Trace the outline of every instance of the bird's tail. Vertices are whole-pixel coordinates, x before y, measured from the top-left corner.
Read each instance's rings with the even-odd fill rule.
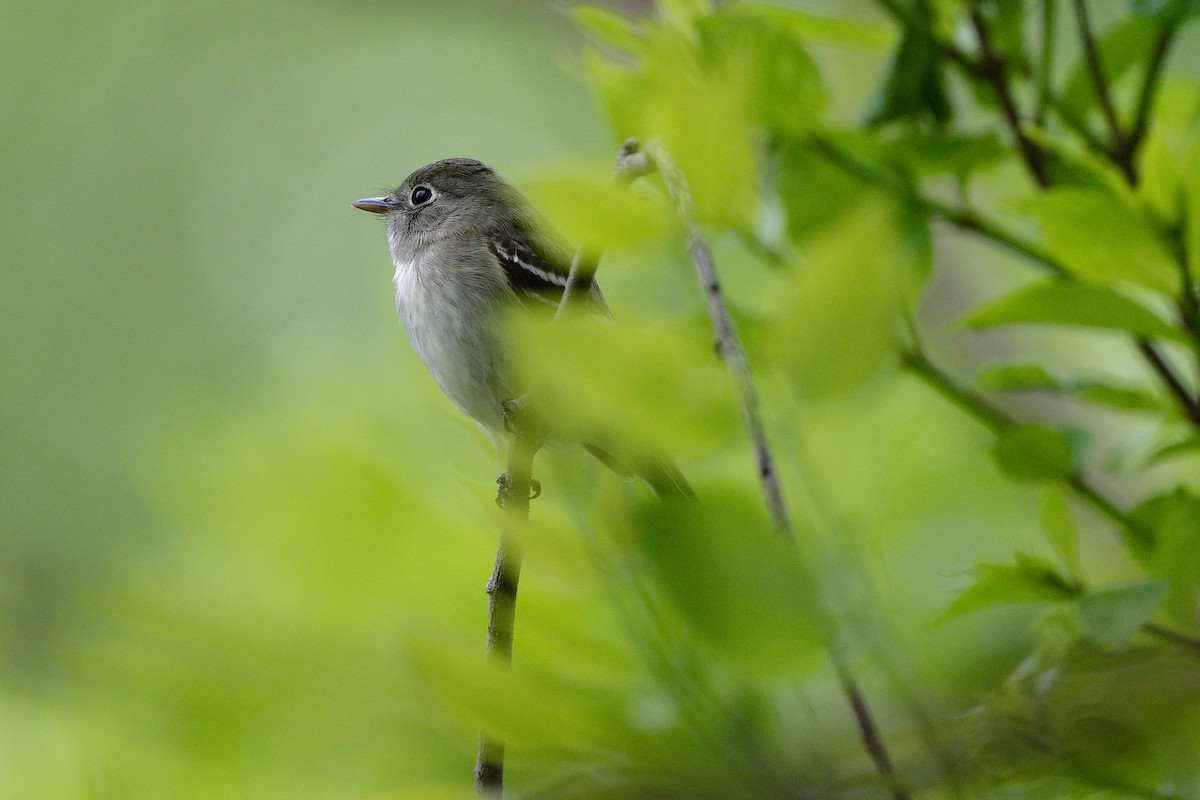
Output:
[[[676,465],[669,460],[657,460],[632,468],[620,461],[610,453],[596,445],[585,444],[585,449],[607,467],[623,477],[630,478],[635,476],[643,480],[659,500],[674,499],[696,500],[696,495],[686,478]]]

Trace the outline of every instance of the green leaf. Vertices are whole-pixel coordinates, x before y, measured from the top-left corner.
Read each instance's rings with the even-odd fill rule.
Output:
[[[1189,151],[1184,172],[1184,200],[1186,204],[1185,229],[1185,248],[1187,256],[1187,263],[1192,266],[1194,272],[1200,268],[1200,124],[1192,128]]]
[[[788,137],[797,137],[809,131],[818,123],[825,104],[825,98],[816,65],[799,40],[785,30],[740,5],[733,5],[699,21],[697,27],[701,43],[701,62],[711,82],[738,86],[747,117],[769,132]]]
[[[663,239],[676,228],[672,211],[663,203],[645,194],[614,184],[609,173],[595,169],[556,169],[553,176],[531,181],[523,185],[528,195],[554,228],[573,245],[602,249],[638,245]]]
[[[571,7],[570,13],[578,25],[599,41],[618,51],[634,54],[642,52],[644,44],[644,36],[634,20],[612,9],[592,4],[581,4]]]
[[[867,124],[876,127],[895,120],[931,121],[938,125],[948,122],[953,116],[953,109],[946,88],[942,59],[931,37],[911,28],[906,28],[888,71],[888,75],[867,117]],[[927,15],[922,4],[915,4],[910,7],[917,16]]]
[[[555,408],[555,427],[561,435],[600,445],[629,465],[666,452],[682,459],[727,441],[731,430],[736,430],[736,413],[723,367],[714,356],[710,339],[695,337],[680,326],[638,320],[623,313],[620,325],[605,319],[575,313],[548,325],[543,318],[520,314],[507,320],[506,332],[512,344],[523,385],[537,387],[534,400],[538,407]]]
[[[1018,203],[1019,207],[1040,224],[1046,245],[1073,275],[1085,281],[1102,284],[1124,281],[1173,294],[1178,290],[1180,279],[1177,265],[1153,226],[1138,209],[1113,193],[1095,187],[1065,187],[1041,192]]]
[[[1075,596],[1076,590],[1071,583],[1062,577],[1053,565],[1043,559],[1018,553],[1014,565],[981,564],[975,568],[975,581],[947,607],[937,620],[936,625],[982,609],[998,605],[1065,602]]]
[[[896,34],[891,26],[862,19],[845,19],[822,16],[778,5],[752,2],[742,2],[737,5],[738,12],[751,13],[805,41],[822,42],[838,45],[866,47],[872,49],[882,49],[890,47],[896,41]]]
[[[1076,527],[1072,519],[1066,494],[1060,487],[1048,487],[1043,491],[1040,519],[1048,541],[1051,545],[1072,577],[1077,580],[1081,573],[1079,558]]]
[[[773,349],[780,363],[806,396],[819,397],[838,394],[854,388],[876,373],[894,350],[896,322],[916,255],[907,247],[903,231],[889,202],[881,200],[860,204],[837,225],[810,244],[793,293],[782,312]]]
[[[667,503],[650,500],[641,506],[634,517],[641,547],[656,568],[656,573],[675,606],[700,638],[710,643],[725,659],[757,672],[789,671],[817,664],[827,637],[814,590],[817,583],[796,547],[774,533],[757,496],[726,490],[707,491],[698,502]]]
[[[1192,434],[1176,440],[1158,448],[1150,455],[1150,463],[1156,463],[1165,459],[1192,454],[1200,450],[1200,434]]]
[[[1117,386],[1095,380],[1062,381],[1049,373],[1043,366],[1035,364],[1009,364],[994,366],[981,373],[975,380],[975,385],[978,390],[986,392],[1008,392],[1047,391],[1072,397],[1082,401],[1127,411],[1143,411],[1159,413],[1174,413],[1174,405],[1166,398],[1154,392],[1135,387]]]
[[[1142,61],[1152,48],[1152,43],[1158,27],[1153,20],[1144,17],[1132,16],[1123,19],[1112,26],[1098,39],[1097,47],[1105,76],[1110,85],[1116,84],[1132,67]],[[1078,115],[1084,115],[1097,106],[1097,100],[1090,72],[1085,57],[1081,55],[1071,72],[1060,101]]]
[[[1106,288],[1054,279],[1047,279],[1022,288],[973,313],[966,322],[972,327],[981,328],[1014,324],[1041,324],[1066,325],[1125,331],[1139,337],[1187,341],[1186,335],[1137,302],[1120,293]]]
[[[939,130],[929,131],[906,131],[887,145],[890,156],[917,174],[927,176],[947,174],[959,177],[994,166],[1011,155],[1010,148],[999,135],[993,132],[977,134],[965,134]]]
[[[1165,607],[1172,619],[1182,625],[1192,626],[1196,625],[1200,586],[1200,497],[1185,488],[1177,487],[1169,492],[1161,494],[1143,503],[1134,512],[1137,519],[1145,526],[1150,537],[1154,543],[1148,561],[1151,570],[1169,582],[1170,588]]]
[[[978,390],[986,392],[1008,392],[1050,389],[1055,391],[1061,388],[1061,383],[1042,366],[1038,364],[1003,364],[991,367],[982,372],[975,380],[975,385]]]
[[[998,465],[1004,473],[1015,480],[1032,482],[1070,478],[1078,470],[1078,457],[1072,437],[1062,430],[1046,426],[1032,424],[1015,426],[1004,430],[998,437],[993,448],[993,455]]]
[[[1096,382],[1079,382],[1068,387],[1068,391],[1081,400],[1119,410],[1134,412],[1149,412],[1163,414],[1174,414],[1176,410],[1174,404],[1163,396],[1154,392],[1136,388],[1110,385]]]
[[[1151,580],[1127,586],[1089,591],[1075,599],[1075,608],[1086,632],[1099,643],[1111,648],[1123,647],[1132,635],[1154,614],[1167,592],[1168,584],[1161,580]]]

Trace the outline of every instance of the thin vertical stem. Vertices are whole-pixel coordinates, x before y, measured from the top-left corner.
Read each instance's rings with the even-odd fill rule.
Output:
[[[664,149],[656,143],[649,143],[643,155],[636,140],[629,140],[622,151],[628,155],[630,175],[643,174],[652,169],[658,169],[685,231],[687,247],[707,302],[710,319],[719,351],[730,373],[744,429],[755,451],[760,488],[775,531],[782,538],[795,545],[795,535],[759,408],[759,399],[747,358],[726,305],[711,251],[698,222],[693,198],[684,176]],[[893,800],[909,800],[910,795],[897,774],[865,697],[844,655],[834,644],[830,649],[831,662],[850,706],[864,746],[878,773],[891,792]]]

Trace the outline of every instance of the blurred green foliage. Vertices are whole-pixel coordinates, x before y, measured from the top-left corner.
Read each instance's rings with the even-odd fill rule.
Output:
[[[506,737],[510,791],[520,797],[885,797],[888,791],[865,752],[828,652],[848,660],[906,788],[916,797],[1200,797],[1200,460],[1196,265],[1200,263],[1200,74],[1193,1],[1089,4],[1104,89],[1081,48],[1074,7],[1063,1],[780,3],[667,0],[638,11],[516,3],[127,3],[8,5],[0,32],[5,163],[0,421],[0,797],[467,797],[478,728]],[[526,531],[514,670],[501,671],[483,659],[484,592],[500,522],[491,483],[503,460],[436,390],[395,323],[382,233],[347,204],[445,155],[482,157],[519,182],[570,240],[604,248],[599,277],[617,321],[516,321],[530,376],[569,410],[561,424],[624,449],[675,454],[703,502],[668,507],[569,450],[548,448],[535,466],[545,489]],[[773,537],[729,387],[669,202],[655,177],[614,189],[607,173],[620,140],[656,138],[686,175],[751,360],[797,531],[796,547]],[[1022,119],[1007,123],[998,75]]]

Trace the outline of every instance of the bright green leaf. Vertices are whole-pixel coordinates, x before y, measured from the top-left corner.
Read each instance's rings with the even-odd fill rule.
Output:
[[[808,249],[804,266],[800,269],[795,291],[786,306],[779,322],[774,351],[788,373],[807,396],[824,396],[844,392],[862,383],[879,369],[894,350],[896,318],[904,298],[905,284],[914,258],[887,203],[866,202],[856,208]]]
[[[1125,331],[1139,337],[1187,340],[1185,335],[1140,304],[1124,295],[1106,288],[1052,279],[1048,279],[1022,288],[973,313],[966,322],[973,327],[980,328],[1012,324],[1045,324],[1078,326]]]
[[[1052,564],[1042,559],[1018,553],[1015,565],[980,564],[975,570],[975,582],[955,599],[939,617],[937,623],[942,623],[982,609],[998,605],[1065,602],[1071,599],[1076,593],[1075,588],[1059,574]]]
[[[1180,279],[1176,264],[1154,228],[1136,208],[1111,192],[1091,187],[1065,187],[1041,192],[1022,201],[1018,206],[1039,223],[1047,246],[1072,274],[1083,280],[1100,284],[1124,281],[1170,293],[1177,291]]]
[[[1075,599],[1075,608],[1085,630],[1093,639],[1110,648],[1121,648],[1137,630],[1154,614],[1169,588],[1165,581],[1152,580],[1127,586],[1089,591]]]
[[[579,26],[598,40],[615,49],[629,53],[640,53],[645,41],[634,20],[612,9],[590,4],[580,4],[571,7],[571,15]]]
[[[818,122],[826,102],[815,63],[801,44],[793,35],[735,4],[697,23],[701,44],[701,59],[710,82],[738,86],[748,118],[769,132],[783,136],[799,136],[811,130]]]
[[[1012,479],[1024,481],[1039,481],[1065,479],[1075,474],[1078,467],[1076,448],[1071,436],[1062,430],[1046,426],[1032,424],[1015,426],[1005,430],[998,436],[993,449],[993,454],[1000,469]]]
[[[639,322],[624,314],[619,325],[605,319],[575,314],[548,324],[543,318],[520,315],[510,319],[508,329],[526,385],[534,387],[534,405],[554,408],[555,427],[561,435],[599,445],[630,465],[664,452],[683,459],[725,441],[737,422],[728,380],[721,364],[714,356],[710,339],[687,335],[689,331],[657,323]]]
[[[1148,531],[1155,543],[1149,559],[1150,570],[1170,582],[1170,590],[1164,606],[1168,613],[1180,625],[1191,626],[1195,624],[1200,601],[1200,497],[1184,488],[1177,488],[1142,504],[1136,513],[1139,519],[1148,526]]]
[[[663,203],[644,194],[615,185],[607,173],[597,172],[560,170],[551,177],[529,182],[525,188],[537,207],[545,214],[550,224],[572,243],[599,249],[636,245],[663,238],[675,228],[673,214]]]
[[[991,367],[980,374],[975,381],[976,389],[987,392],[1008,392],[1050,389],[1055,391],[1061,388],[1060,382],[1043,367],[1037,364],[1004,364]]]
[[[943,62],[930,37],[906,28],[889,68],[888,74],[868,115],[868,124],[876,127],[895,120],[927,120],[939,124],[949,121],[953,115],[953,108],[946,90]],[[916,14],[924,14],[924,5],[916,4],[911,7]]]
[[[1081,573],[1075,524],[1072,519],[1067,498],[1063,490],[1058,487],[1049,487],[1043,491],[1040,519],[1048,540],[1072,576],[1077,578]]]
[[[1189,265],[1191,265],[1194,272],[1200,268],[1200,124],[1193,128],[1188,155],[1184,171],[1184,196],[1186,205],[1185,228],[1185,248]]]
[[[640,541],[674,603],[699,637],[709,642],[726,659],[756,671],[793,671],[799,666],[815,666],[826,642],[824,624],[818,609],[815,580],[797,548],[773,532],[758,497],[735,492],[709,490],[696,502],[668,503],[649,501],[640,508],[635,519]]]
[[[962,176],[994,166],[1011,155],[1011,149],[997,133],[966,134],[937,130],[931,131],[908,131],[887,144],[889,154],[918,174],[928,176],[945,174]]]
[[[872,49],[883,49],[889,47],[896,41],[894,27],[861,19],[847,19],[822,16],[796,9],[767,3],[740,2],[737,7],[740,13],[751,13],[803,40],[841,45],[866,47]]]
[[[1191,434],[1160,447],[1151,454],[1150,459],[1151,463],[1170,458],[1192,454],[1200,450],[1200,434]]]

